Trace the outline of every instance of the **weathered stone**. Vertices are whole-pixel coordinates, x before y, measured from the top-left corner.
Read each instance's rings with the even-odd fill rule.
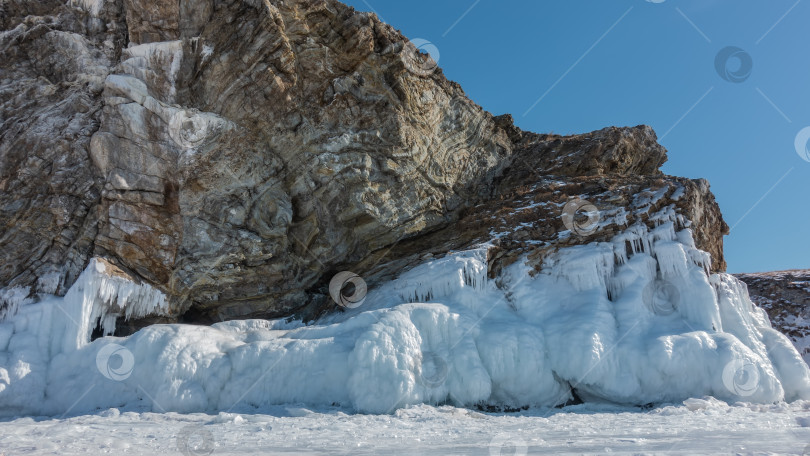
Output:
[[[722,236],[727,230],[706,182],[664,176],[658,169],[667,157],[650,127],[614,128],[568,137],[523,132],[512,124],[510,115],[493,117],[478,106],[397,31],[370,13],[358,12],[334,0],[209,1],[108,0],[104,2],[48,2],[49,9],[20,0],[2,2],[2,60],[0,162],[0,287],[30,286],[36,294],[40,277],[57,275],[61,294],[94,255],[167,293],[174,317],[189,322],[251,317],[312,316],[332,308],[323,290],[334,272],[349,268],[375,283],[426,257],[491,239],[491,232],[509,232],[498,239],[500,252],[492,259],[493,271],[526,253],[536,266],[549,249],[606,238],[619,230],[607,225],[591,239],[561,237],[560,205],[573,195],[589,199],[601,209],[642,208],[644,192],[660,195],[648,208],[657,210],[671,203],[691,224],[697,245],[712,254],[712,268],[723,270]],[[652,223],[639,213],[630,220]]]
[[[121,6],[111,3],[104,8],[107,24],[60,1],[4,1],[0,7],[0,24],[3,30],[0,42],[3,57],[0,62],[0,210],[0,286],[32,286],[32,292],[65,292],[86,265],[93,250],[102,180],[89,159],[90,138],[98,128],[102,101],[99,93],[125,39]],[[40,287],[38,278],[55,273],[59,278],[56,290]]]

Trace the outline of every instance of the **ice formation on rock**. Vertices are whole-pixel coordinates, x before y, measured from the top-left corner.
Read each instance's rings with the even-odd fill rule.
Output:
[[[632,225],[611,240],[566,248],[549,255],[537,274],[521,261],[505,269],[497,280],[487,279],[487,246],[435,258],[401,274],[398,279],[370,290],[363,306],[327,316],[309,326],[299,322],[253,320],[220,322],[211,326],[153,325],[125,338],[104,337],[89,343],[89,330],[98,318],[108,333],[115,316],[130,316],[166,305],[161,294],[105,273],[101,262],[93,262],[66,296],[21,306],[17,314],[0,325],[0,410],[7,414],[61,414],[113,407],[162,411],[218,411],[282,403],[341,404],[364,412],[389,413],[408,404],[449,402],[460,405],[554,406],[578,397],[584,400],[636,404],[678,402],[693,397],[713,396],[723,400],[767,403],[810,398],[810,370],[785,336],[771,328],[765,313],[750,302],[745,286],[729,274],[707,274],[708,256],[695,248],[687,222],[667,208],[651,216],[658,226]],[[132,371],[116,382],[96,367],[123,361],[100,356],[116,351],[103,348],[112,342],[121,346],[134,363]],[[653,291],[657,303],[650,305],[650,288],[661,284],[671,288]]]
[[[88,12],[93,16],[98,17],[99,13],[104,5],[104,0],[69,0],[71,5],[82,9]]]

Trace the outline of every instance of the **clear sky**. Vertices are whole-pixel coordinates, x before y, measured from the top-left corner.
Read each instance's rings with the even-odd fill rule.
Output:
[[[799,132],[810,125],[810,0],[559,0],[555,1],[463,0],[347,0],[359,11],[373,11],[412,40],[418,38],[430,41],[438,51],[438,61],[448,78],[459,82],[471,98],[493,114],[511,113],[521,129],[562,134],[586,132],[609,126],[652,125],[669,153],[664,173],[709,180],[732,232],[724,240],[729,272],[750,272],[810,267],[810,157],[804,161],[794,145]],[[798,150],[810,156],[806,144]]]

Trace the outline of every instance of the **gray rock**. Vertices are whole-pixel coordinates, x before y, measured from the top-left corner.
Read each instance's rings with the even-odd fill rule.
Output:
[[[727,230],[707,184],[662,175],[658,169],[667,157],[650,127],[614,128],[568,137],[521,132],[506,115],[495,118],[468,99],[458,84],[447,80],[429,56],[420,54],[400,33],[370,13],[360,13],[334,0],[207,1],[106,0],[98,10],[49,0],[46,7],[22,0],[3,2],[0,103],[3,125],[0,137],[0,287],[29,286],[32,294],[49,291],[37,286],[39,277],[58,275],[57,293],[63,294],[93,256],[102,257],[134,279],[154,285],[168,295],[173,318],[201,322],[250,317],[312,316],[333,309],[324,289],[334,272],[349,268],[373,281],[392,276],[417,259],[483,240],[490,228],[480,214],[495,214],[500,204],[530,195],[535,200],[557,201],[559,190],[609,200],[604,191],[614,192],[610,204],[634,204],[634,192],[666,188],[667,199],[682,187],[685,197],[655,204],[674,204],[693,224],[697,245],[713,254],[713,269],[723,270],[722,236]],[[500,262],[507,262],[532,249],[519,232],[502,240]],[[582,241],[562,241],[548,224],[543,251]]]

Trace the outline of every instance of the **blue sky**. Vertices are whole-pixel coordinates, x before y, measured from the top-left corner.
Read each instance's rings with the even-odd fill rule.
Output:
[[[709,180],[732,232],[724,240],[729,272],[750,272],[810,267],[810,161],[802,160],[794,144],[798,133],[810,124],[810,0],[655,0],[583,0],[533,1],[485,0],[348,0],[357,10],[372,11],[410,37],[431,41],[439,51],[439,63],[448,78],[457,81],[474,101],[493,114],[512,113],[518,126],[527,130],[564,134],[586,132],[609,126],[652,125],[669,154],[664,173]],[[742,49],[724,65],[726,81],[715,68],[716,55],[729,45]],[[750,55],[751,71],[740,67]]]

